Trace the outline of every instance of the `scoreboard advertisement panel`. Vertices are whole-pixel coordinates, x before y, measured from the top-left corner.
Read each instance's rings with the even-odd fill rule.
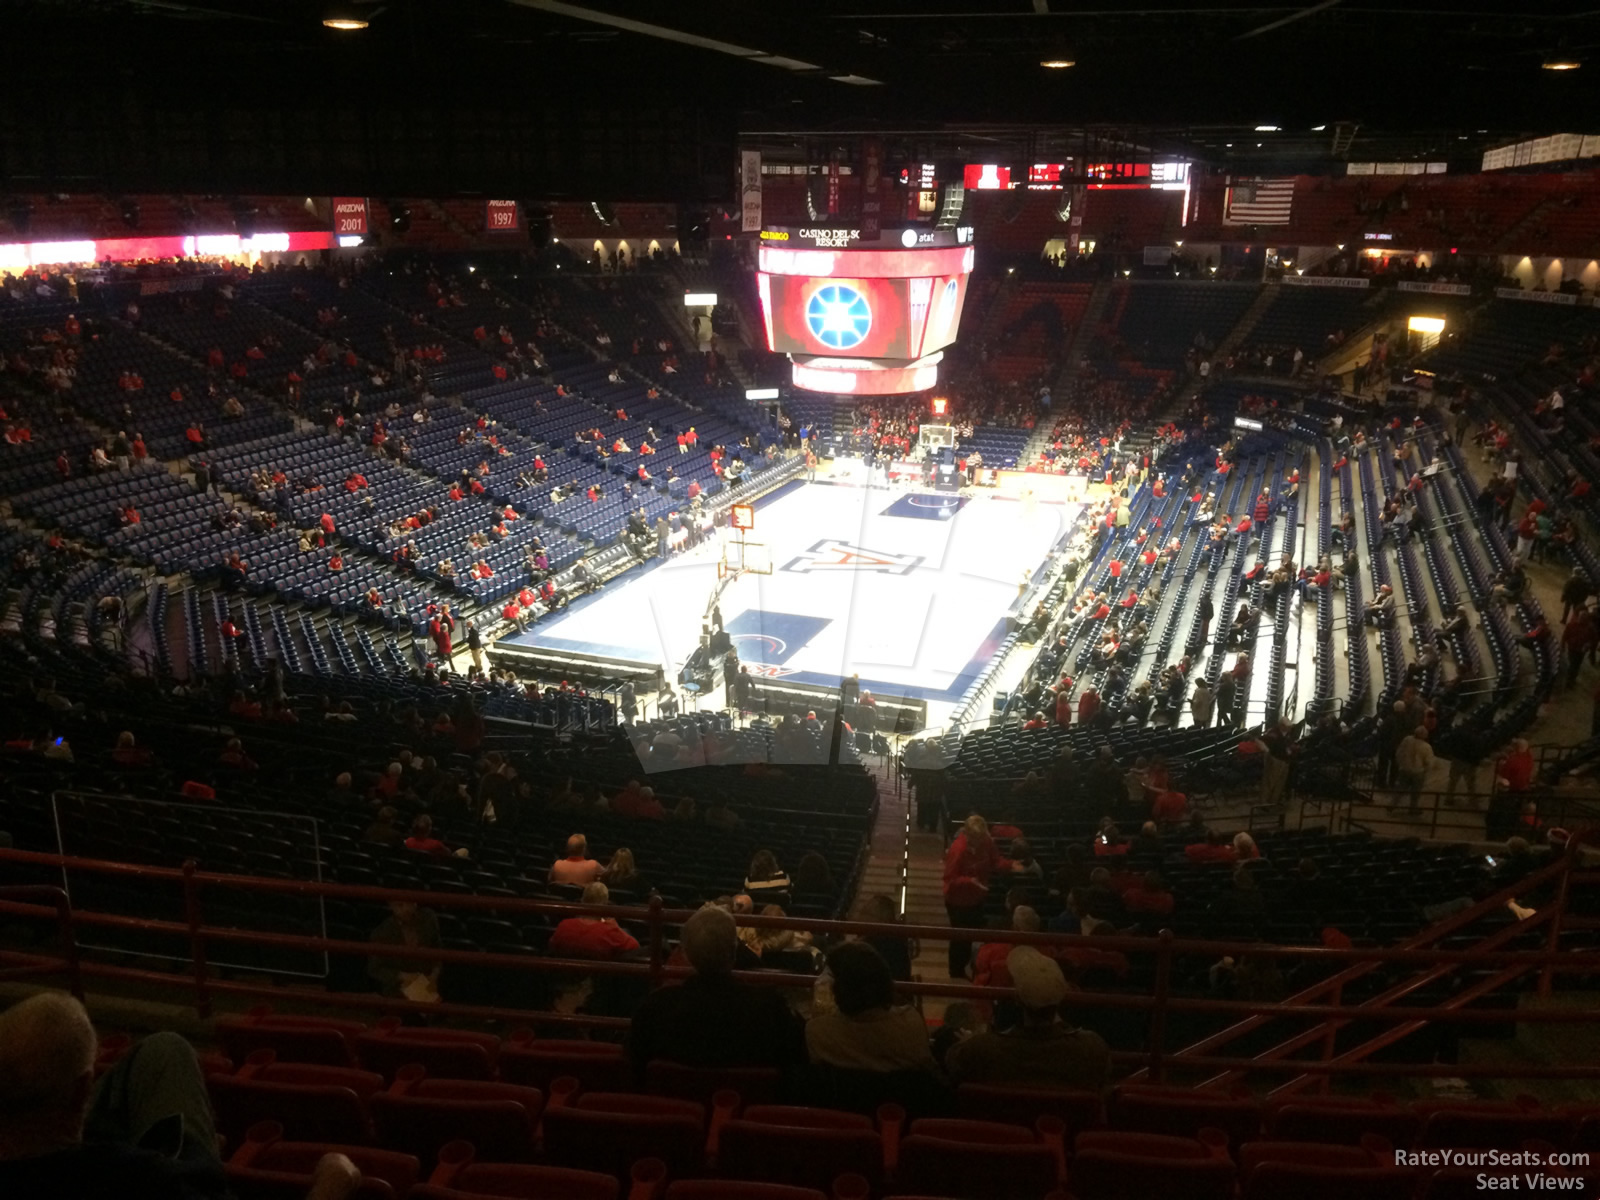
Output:
[[[795,359],[794,383],[811,391],[858,392],[873,392],[920,390],[937,381],[937,352],[954,342],[974,260],[971,228],[882,230],[876,239],[863,238],[862,230],[832,227],[761,230],[757,283],[769,348]]]

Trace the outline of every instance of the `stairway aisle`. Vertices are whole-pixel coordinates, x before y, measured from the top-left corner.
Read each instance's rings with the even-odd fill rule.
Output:
[[[878,893],[890,897],[901,910],[907,925],[946,925],[941,889],[943,848],[941,836],[916,830],[912,818],[912,800],[908,786],[902,783],[899,796],[895,792],[893,761],[886,768],[869,767],[879,780],[879,811],[870,835],[868,857],[857,893],[858,902]],[[923,941],[913,964],[913,976],[930,983],[947,980],[947,943]],[[930,1020],[941,1020],[946,1001],[928,996],[922,1003],[923,1015]]]

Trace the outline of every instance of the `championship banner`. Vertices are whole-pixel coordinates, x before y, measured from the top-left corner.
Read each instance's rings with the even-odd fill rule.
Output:
[[[1430,283],[1414,281],[1403,281],[1397,284],[1397,291],[1414,293],[1459,296],[1469,296],[1473,293],[1470,285],[1446,283]]]
[[[369,219],[368,202],[367,198],[333,197],[332,202],[334,233],[338,236],[366,236],[369,232]]]
[[[1281,283],[1288,286],[1337,288],[1367,289],[1370,285],[1370,280],[1365,277],[1315,276],[1293,276],[1287,275],[1282,278]]]
[[[863,142],[862,153],[863,174],[861,197],[861,222],[863,239],[873,241],[881,235],[881,204],[879,193],[881,171],[882,145],[878,139],[868,138]]]
[[[513,200],[491,200],[486,200],[485,228],[487,232],[516,232],[520,230],[520,217],[517,202]]]
[[[741,231],[747,233],[759,232],[762,225],[762,184],[760,151],[741,151],[740,187],[741,201]]]
[[[1495,294],[1498,298],[1518,301],[1562,305],[1576,305],[1577,297],[1571,293],[1526,291],[1518,288],[1496,287]]]

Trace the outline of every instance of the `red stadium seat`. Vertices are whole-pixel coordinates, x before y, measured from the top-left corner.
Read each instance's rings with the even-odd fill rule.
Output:
[[[256,1050],[269,1049],[275,1052],[279,1061],[314,1063],[336,1066],[356,1066],[353,1048],[356,1037],[368,1030],[362,1022],[293,1015],[275,1015],[269,1006],[262,1005],[243,1016],[222,1015],[215,1023],[216,1035],[226,1053],[236,1061],[244,1061]]]
[[[556,1039],[536,1040],[532,1035],[514,1034],[501,1046],[498,1062],[501,1079],[538,1088],[548,1093],[555,1079],[568,1075],[577,1080],[581,1091],[615,1092],[631,1087],[631,1069],[620,1044]]]
[[[1410,1200],[1416,1189],[1419,1177],[1414,1169],[1394,1165],[1393,1146],[1372,1134],[1362,1147],[1261,1140],[1239,1148],[1240,1200],[1351,1200]]]
[[[1491,1102],[1425,1101],[1414,1106],[1423,1123],[1415,1143],[1421,1148],[1478,1148],[1515,1149],[1528,1139],[1538,1139],[1563,1147],[1572,1135],[1573,1123],[1569,1115],[1563,1111],[1542,1109],[1533,1097],[1523,1096],[1511,1101]]]
[[[742,1180],[694,1180],[672,1183],[667,1190],[665,1200],[829,1200],[828,1193],[811,1188]]]
[[[1194,1139],[1203,1128],[1223,1129],[1233,1147],[1260,1134],[1261,1114],[1258,1103],[1248,1095],[1234,1096],[1189,1089],[1135,1085],[1120,1085],[1114,1089],[1107,1108],[1108,1124],[1112,1129]]]
[[[365,1100],[384,1086],[383,1078],[376,1073],[353,1067],[339,1067],[297,1062],[278,1062],[272,1050],[260,1050],[253,1053],[237,1073],[239,1077],[266,1082],[310,1086],[333,1086],[350,1088]]]
[[[304,1200],[317,1162],[327,1153],[338,1152],[350,1158],[364,1176],[356,1195],[361,1200],[402,1200],[420,1177],[420,1164],[414,1155],[356,1145],[282,1140],[283,1128],[278,1122],[266,1121],[253,1126],[225,1164],[230,1187],[241,1200]]]
[[[430,1077],[487,1080],[494,1079],[499,1040],[491,1035],[457,1030],[404,1027],[386,1020],[373,1032],[360,1035],[356,1040],[356,1052],[362,1066],[393,1080],[401,1067],[411,1064],[421,1065]]]
[[[1234,1166],[1227,1153],[1226,1135],[1219,1130],[1209,1130],[1203,1140],[1142,1133],[1095,1131],[1078,1134],[1069,1171],[1068,1192],[1076,1200],[1151,1200],[1156,1197],[1181,1196],[1188,1200],[1233,1200],[1236,1177]]]
[[[1040,1117],[1037,1132],[1018,1125],[959,1119],[923,1119],[913,1122],[898,1150],[897,1183],[906,1188],[931,1194],[979,1195],[996,1200],[1034,1200],[1062,1184],[1065,1171],[1061,1123],[1050,1117]]]
[[[432,1187],[459,1193],[514,1197],[524,1200],[616,1200],[620,1191],[619,1181],[613,1175],[560,1167],[476,1162],[474,1146],[464,1141],[456,1141],[439,1148],[436,1165],[428,1181]],[[656,1178],[665,1171],[659,1164],[636,1164],[635,1177]]]
[[[1039,1116],[1051,1116],[1062,1122],[1068,1143],[1080,1131],[1096,1127],[1101,1122],[1103,1109],[1100,1093],[1090,1091],[996,1086],[970,1083],[961,1085],[957,1092],[958,1113],[963,1117],[1022,1125],[1033,1128]]]
[[[554,1163],[626,1177],[634,1161],[653,1157],[665,1163],[669,1178],[697,1172],[704,1158],[707,1134],[706,1106],[681,1099],[621,1093],[586,1093],[564,1104],[562,1082],[558,1080],[543,1119],[545,1154]]]
[[[1269,1106],[1265,1114],[1265,1127],[1269,1136],[1279,1140],[1359,1146],[1363,1135],[1379,1135],[1395,1146],[1410,1146],[1422,1121],[1416,1113],[1389,1100],[1370,1098],[1329,1096],[1297,1098]]]
[[[545,1099],[537,1089],[490,1081],[423,1078],[419,1067],[403,1068],[391,1091],[373,1096],[369,1104],[380,1144],[414,1152],[431,1164],[445,1144],[461,1140],[469,1141],[479,1159],[489,1162],[530,1162],[536,1154],[537,1121]]]
[[[737,1093],[744,1104],[770,1104],[779,1098],[781,1073],[775,1068],[698,1068],[664,1060],[653,1060],[646,1067],[644,1089],[653,1094],[678,1097],[710,1104],[718,1091],[731,1090]]]
[[[757,1105],[723,1125],[717,1138],[718,1171],[733,1178],[782,1183],[825,1191],[841,1173],[855,1173],[871,1181],[883,1178],[886,1157],[885,1141],[868,1116],[840,1111],[796,1106]]]
[[[333,1084],[304,1084],[268,1081],[240,1076],[214,1076],[207,1079],[217,1130],[231,1146],[240,1144],[249,1130],[259,1122],[277,1122],[284,1128],[280,1135],[293,1141],[367,1144],[373,1140],[367,1105],[362,1096],[348,1086]]]

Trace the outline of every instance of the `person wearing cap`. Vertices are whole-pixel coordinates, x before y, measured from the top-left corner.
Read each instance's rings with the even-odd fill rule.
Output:
[[[642,1083],[648,1063],[660,1059],[695,1067],[775,1067],[781,1070],[802,1067],[807,1057],[802,1025],[778,989],[748,985],[732,979],[739,944],[733,916],[724,908],[709,904],[690,917],[683,926],[681,948],[694,973],[679,986],[664,986],[650,993],[635,1011],[626,1044],[636,1080]]]
[[[1022,1012],[1022,1023],[1008,1031],[978,1033],[950,1049],[945,1065],[951,1081],[1098,1090],[1105,1086],[1109,1068],[1109,1047],[1099,1035],[1070,1025],[1061,1020],[1060,1007],[1069,989],[1058,963],[1032,946],[1017,946],[1006,956],[1005,965]]]

